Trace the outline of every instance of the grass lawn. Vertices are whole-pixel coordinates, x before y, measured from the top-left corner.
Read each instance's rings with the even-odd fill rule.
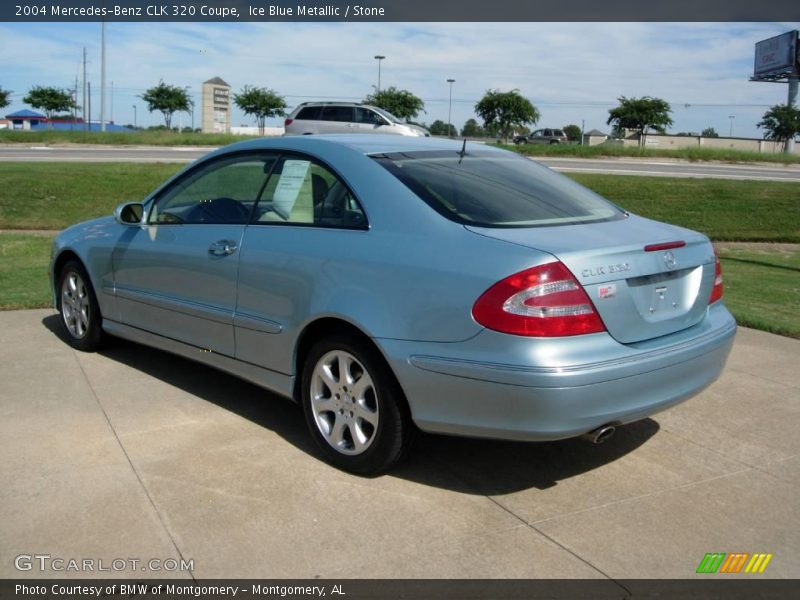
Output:
[[[796,183],[645,177],[587,174],[574,174],[573,178],[635,213],[702,231],[711,237],[721,249],[726,287],[726,302],[741,324],[800,338],[800,252],[774,250],[766,251],[725,248],[724,241],[759,241],[800,243],[800,187]],[[60,229],[85,219],[108,214],[123,200],[139,200],[182,166],[172,164],[112,163],[0,163],[0,229]],[[0,309],[49,306],[50,298],[45,276],[51,237],[19,232],[0,234]]]
[[[139,200],[183,166],[174,164],[108,163],[62,163],[0,162],[0,229],[62,229],[71,224],[99,216],[111,214],[118,204],[127,200]]]
[[[10,143],[61,144],[67,143],[121,145],[185,146],[219,146],[249,139],[254,137],[229,134],[183,133],[161,130],[146,130],[131,132],[98,132],[88,133],[81,131],[24,131],[0,130],[0,144]]]
[[[741,325],[800,339],[800,251],[761,250],[745,250],[726,248],[724,243],[718,245],[722,263],[725,286],[724,301]],[[47,307],[51,305],[46,273],[52,238],[46,235],[2,232],[0,238],[0,309]]]
[[[724,298],[726,304],[741,325],[800,339],[800,251],[780,250],[757,250],[728,248],[722,243],[717,245],[723,270]]]
[[[712,179],[667,178],[588,174],[572,174],[574,179],[636,214],[688,227],[704,232],[714,240],[787,242],[800,243],[800,186],[791,182],[764,182]],[[0,162],[0,229],[60,229],[85,219],[111,214],[115,206],[124,200],[139,200],[182,166],[173,164],[111,163],[56,163]]]
[[[800,185],[792,182],[774,182],[708,179],[672,178],[585,174],[570,174],[572,178],[630,211],[642,216],[687,227],[704,233],[714,240],[780,242],[800,243]]]
[[[0,233],[0,309],[11,309],[30,308],[50,306],[51,298],[47,278],[47,270],[53,238],[47,235],[37,235],[25,233]]]
[[[550,145],[538,144],[508,145],[498,144],[502,147],[530,156],[569,157],[592,158],[611,157],[658,158],[669,158],[693,161],[718,161],[735,163],[740,162],[766,162],[788,164],[800,164],[800,154],[770,153],[763,153],[731,149],[705,148],[698,148],[666,149],[626,147],[616,144],[603,144],[595,146],[582,146],[575,144],[560,144]]]

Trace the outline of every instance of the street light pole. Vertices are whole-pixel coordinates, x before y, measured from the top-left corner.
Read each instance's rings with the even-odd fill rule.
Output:
[[[735,115],[729,115],[730,123],[729,137],[733,137],[733,127],[734,123]]]
[[[452,124],[451,119],[452,97],[452,87],[455,80],[453,79],[446,79],[449,84],[449,94],[448,117],[448,137],[452,137]]]
[[[132,105],[134,113],[134,129],[137,129],[137,107],[134,103],[134,105]]]
[[[374,57],[378,62],[378,78],[377,93],[379,93],[381,88],[381,61],[386,58],[384,55],[375,55]]]
[[[100,117],[100,129],[102,132],[106,132],[105,113],[105,109],[106,67],[106,24],[104,19],[101,24],[101,70]]]

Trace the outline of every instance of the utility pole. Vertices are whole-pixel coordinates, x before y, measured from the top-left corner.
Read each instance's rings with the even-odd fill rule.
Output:
[[[453,137],[452,132],[453,127],[452,126],[451,116],[452,100],[452,86],[455,80],[451,78],[446,80],[449,85],[449,92],[448,115],[448,137]]]
[[[374,57],[378,62],[378,78],[377,93],[380,93],[381,87],[381,61],[386,58],[384,55],[375,55]]]
[[[88,120],[87,122],[88,126],[88,130],[91,131],[91,83],[87,81],[88,99]]]
[[[581,133],[581,137],[580,144],[582,147],[584,145],[585,129],[585,119],[582,119]]]
[[[78,76],[76,72],[75,83],[73,93],[73,99],[72,122],[71,129],[74,129],[77,119],[78,94]]]
[[[86,130],[87,118],[87,91],[86,68],[86,49],[84,46],[83,51],[83,71],[82,92],[83,100],[81,110],[84,123],[84,130]]]
[[[791,107],[796,106],[798,102],[798,84],[800,81],[800,69],[798,69],[795,74],[788,78],[788,89],[787,104]],[[791,136],[786,140],[785,151],[787,153],[794,153],[795,149],[795,136]]]
[[[114,84],[113,79],[110,83],[110,111],[109,122],[112,123],[114,122],[113,114],[114,102]]]
[[[106,38],[105,34],[106,30],[106,24],[104,19],[101,24],[101,79],[100,102],[100,129],[102,132],[106,132],[105,117],[105,103],[106,73]]]

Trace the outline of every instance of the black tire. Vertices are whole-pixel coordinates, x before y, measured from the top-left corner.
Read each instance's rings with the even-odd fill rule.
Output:
[[[305,360],[302,373],[302,403],[307,425],[312,437],[326,461],[340,469],[362,475],[376,475],[389,469],[406,455],[412,443],[415,431],[404,395],[391,370],[379,354],[356,336],[343,334],[334,334],[314,344]],[[330,361],[332,367],[336,358],[347,355],[355,359],[346,370],[354,374],[352,383],[337,370],[329,371],[333,376],[330,387],[315,373]],[[358,399],[359,382],[366,382],[365,374],[372,385],[372,392],[367,391]],[[354,441],[363,435],[367,442],[361,441],[367,448],[358,450]],[[374,427],[360,416],[369,414],[377,421]],[[342,434],[339,445],[334,443],[336,426]],[[323,431],[326,427],[331,430],[328,436]],[[355,409],[348,413],[347,407]]]
[[[73,348],[86,352],[91,352],[100,348],[105,340],[105,336],[102,327],[102,317],[90,279],[85,269],[81,263],[75,260],[70,260],[63,266],[59,275],[57,292],[61,326],[66,340]]]

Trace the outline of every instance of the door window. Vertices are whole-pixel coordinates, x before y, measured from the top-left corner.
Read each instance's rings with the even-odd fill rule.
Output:
[[[277,157],[266,155],[260,156],[246,155],[227,158],[200,167],[179,180],[159,196],[150,215],[149,222],[160,224],[191,224],[206,223],[229,224],[246,224],[253,208],[263,191]]]

